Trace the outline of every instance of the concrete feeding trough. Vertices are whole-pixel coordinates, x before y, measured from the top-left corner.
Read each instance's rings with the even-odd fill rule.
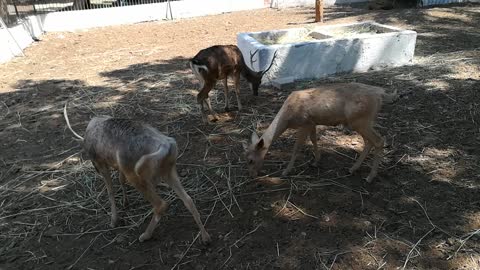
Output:
[[[270,84],[273,79],[291,78],[295,80],[319,78],[338,73],[353,72],[363,72],[391,67],[396,67],[413,63],[414,52],[417,33],[412,31],[371,22],[312,27],[308,28],[298,28],[260,32],[241,33],[237,34],[237,43],[245,58],[247,65],[257,71],[265,69],[271,61],[276,50],[277,56],[274,64],[270,70],[264,77],[264,83]],[[249,58],[250,52],[257,51],[254,61],[252,65]]]

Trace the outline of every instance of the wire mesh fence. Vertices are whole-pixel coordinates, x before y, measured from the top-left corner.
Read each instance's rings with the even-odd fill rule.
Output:
[[[107,8],[134,5],[138,5],[158,3],[174,1],[181,1],[179,0],[0,0],[0,16],[8,26],[15,24],[18,20],[27,16],[31,15],[54,12],[58,12],[91,9]]]

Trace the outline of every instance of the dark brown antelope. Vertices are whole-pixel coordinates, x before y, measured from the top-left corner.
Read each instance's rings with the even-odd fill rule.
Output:
[[[273,141],[277,138],[288,128],[297,129],[297,140],[294,146],[292,156],[287,168],[283,171],[283,175],[287,175],[292,168],[299,148],[308,136],[312,142],[316,161],[321,157],[317,147],[316,132],[316,125],[334,126],[342,124],[351,128],[359,133],[364,141],[364,148],[361,154],[349,171],[352,173],[358,169],[373,147],[374,149],[374,157],[372,169],[365,181],[370,182],[376,176],[385,140],[374,130],[373,125],[383,100],[390,102],[397,98],[396,92],[392,94],[386,94],[383,88],[357,83],[342,83],[340,84],[329,84],[313,89],[292,92],[286,100],[272,122],[263,135],[259,138],[255,131],[252,135],[250,145],[243,143],[246,152],[247,164],[251,176],[256,177],[263,166],[263,162],[266,154]]]
[[[200,229],[202,242],[206,243],[211,240],[201,221],[200,216],[192,199],[185,191],[179,179],[176,168],[177,148],[175,139],[168,137],[149,125],[131,120],[107,117],[94,117],[87,126],[84,139],[71,128],[67,113],[67,104],[64,108],[64,116],[68,127],[75,136],[83,141],[83,149],[86,155],[92,162],[97,171],[103,176],[111,205],[111,227],[115,227],[118,219],[110,170],[115,169],[119,171],[119,179],[123,195],[124,206],[127,200],[124,185],[126,181],[133,185],[153,206],[153,216],[145,232],[138,237],[140,242],[150,239],[155,228],[161,216],[167,210],[167,203],[161,199],[155,190],[156,184],[163,179],[176,193],[193,216],[195,221]]]
[[[190,66],[193,72],[201,84],[199,93],[197,96],[197,102],[199,103],[203,121],[207,122],[207,118],[204,112],[204,102],[213,116],[215,121],[218,119],[216,113],[212,108],[209,96],[209,92],[213,89],[218,80],[223,80],[225,99],[225,110],[229,111],[228,87],[227,80],[229,76],[233,78],[235,86],[235,90],[239,112],[242,108],[239,95],[240,93],[240,76],[246,79],[249,83],[254,95],[258,96],[258,89],[265,73],[269,71],[273,64],[276,56],[276,51],[269,66],[263,71],[254,71],[247,66],[240,50],[236,45],[216,45],[202,50],[195,55],[190,61]],[[253,58],[258,51],[257,49],[254,53],[250,52],[250,59],[252,66],[254,62]]]

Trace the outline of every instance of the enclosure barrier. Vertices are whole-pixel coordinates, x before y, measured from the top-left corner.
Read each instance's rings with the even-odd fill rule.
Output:
[[[2,11],[0,11],[0,17],[3,19],[7,26],[12,26],[24,18],[29,16],[54,12],[65,12],[77,10],[86,10],[117,7],[125,6],[140,5],[169,2],[172,1],[181,1],[179,0],[0,0]]]
[[[316,0],[0,0],[0,17],[5,21],[9,31],[4,27],[0,27],[0,63],[7,61],[17,55],[21,55],[23,49],[39,38],[44,32],[65,31],[72,31],[89,28],[170,19],[176,19],[217,14],[243,10],[250,10],[268,7],[281,8],[295,6],[314,6]],[[480,0],[422,0],[424,5],[441,3],[466,2],[479,2]],[[325,5],[343,4],[360,2],[369,0],[324,0]]]
[[[14,26],[8,27],[13,37],[13,39],[4,28],[0,29],[0,63],[7,61],[21,53],[16,43],[23,49],[36,40],[39,39],[44,32],[71,31],[90,28],[124,24],[129,24],[147,21],[155,21],[169,19],[176,19],[209,15],[219,14],[227,12],[265,8],[265,0],[192,0],[169,1],[162,0],[160,3],[120,6],[112,8],[104,8],[77,10],[61,12],[51,12],[27,16],[20,21]]]

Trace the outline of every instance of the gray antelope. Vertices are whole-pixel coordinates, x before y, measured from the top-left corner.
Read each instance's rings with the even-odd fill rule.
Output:
[[[293,149],[292,157],[282,175],[287,175],[292,168],[299,148],[305,141],[308,135],[312,141],[316,162],[321,157],[317,147],[316,130],[316,125],[334,126],[342,124],[351,128],[360,134],[364,141],[364,148],[358,159],[349,170],[351,174],[358,169],[373,147],[373,165],[366,181],[370,182],[376,177],[379,164],[384,145],[384,140],[373,128],[374,122],[384,100],[392,103],[397,97],[396,92],[392,94],[386,94],[383,88],[357,83],[340,83],[336,84],[328,84],[317,88],[291,92],[272,122],[260,139],[254,131],[251,137],[251,144],[243,143],[246,154],[248,168],[251,175],[255,178],[263,166],[264,158],[272,143],[276,139],[288,128],[297,129],[297,139]]]
[[[214,120],[219,119],[212,108],[209,96],[209,92],[213,89],[218,80],[223,80],[225,99],[225,111],[229,111],[228,87],[227,78],[232,77],[234,81],[236,97],[239,111],[243,108],[240,101],[240,76],[247,80],[254,95],[258,96],[258,89],[265,73],[269,71],[273,64],[276,56],[276,51],[269,66],[263,71],[258,72],[251,69],[247,66],[240,50],[236,45],[216,45],[199,51],[190,61],[190,66],[197,79],[200,81],[200,91],[197,96],[197,102],[199,103],[203,121],[207,122],[207,117],[204,112],[204,104],[206,104],[208,109],[213,116]],[[258,51],[257,49],[254,53],[250,52],[250,56],[251,66],[255,62],[253,58]]]
[[[111,168],[119,170],[119,179],[123,195],[123,202],[125,207],[127,200],[124,186],[127,181],[137,189],[153,206],[153,216],[146,230],[139,237],[140,242],[150,239],[155,228],[161,216],[167,210],[167,204],[155,191],[156,184],[163,179],[176,193],[193,216],[195,221],[200,229],[202,242],[206,243],[210,241],[210,237],[203,225],[194,202],[184,189],[179,179],[176,168],[177,148],[176,141],[172,138],[164,135],[150,125],[132,120],[108,117],[94,117],[89,123],[83,138],[72,129],[68,117],[66,104],[64,108],[64,116],[68,127],[73,134],[83,142],[83,149],[88,159],[92,161],[95,168],[103,177],[107,190],[111,207],[111,227],[115,227],[118,219],[111,176]]]

